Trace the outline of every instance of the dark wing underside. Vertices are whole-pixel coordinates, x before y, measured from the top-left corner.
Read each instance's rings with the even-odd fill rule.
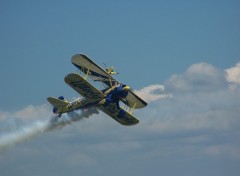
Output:
[[[121,124],[127,126],[129,126],[134,125],[139,123],[139,120],[137,119],[133,116],[127,112],[125,110],[125,114],[122,116],[119,115],[120,110],[123,111],[123,109],[117,109],[116,103],[115,105],[114,103],[112,104],[113,103],[109,104],[109,105],[105,107],[103,106],[99,106],[99,110],[100,109],[105,113]]]
[[[69,74],[65,77],[65,82],[76,91],[81,95],[86,98],[88,99],[95,100],[100,100],[104,98],[105,96],[98,90],[83,78],[80,75],[73,73]]]

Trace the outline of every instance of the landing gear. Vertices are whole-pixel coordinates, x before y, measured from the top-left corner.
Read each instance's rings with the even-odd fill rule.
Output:
[[[53,113],[56,114],[58,110],[55,106],[53,109]]]

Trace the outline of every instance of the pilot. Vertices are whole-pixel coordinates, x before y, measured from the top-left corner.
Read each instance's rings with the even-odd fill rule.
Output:
[[[128,94],[129,89],[130,91],[130,87],[126,85],[120,84],[120,86],[116,87],[108,93],[106,98],[99,102],[99,104],[101,104],[105,107],[111,103],[116,103],[117,109],[121,111],[120,112],[119,115],[122,116],[123,116],[124,112],[125,111],[121,110],[120,109],[119,100],[126,97]]]

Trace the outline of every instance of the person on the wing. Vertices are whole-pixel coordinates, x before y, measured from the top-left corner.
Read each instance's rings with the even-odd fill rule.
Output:
[[[111,92],[106,91],[107,95],[107,97],[98,103],[104,106],[105,107],[111,103],[116,103],[117,109],[120,110],[120,108],[119,103],[120,99],[125,98],[128,94],[129,89],[130,91],[130,87],[126,85],[121,84],[117,87],[113,88],[113,89],[109,91]],[[122,115],[123,115],[122,109],[119,114]]]
[[[120,73],[114,72],[114,67],[113,66],[109,68],[106,68],[106,72],[111,75],[115,75]]]

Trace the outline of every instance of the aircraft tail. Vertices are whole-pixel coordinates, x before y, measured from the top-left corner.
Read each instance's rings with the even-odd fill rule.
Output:
[[[57,113],[60,108],[69,104],[65,99],[64,101],[64,97],[60,96],[59,98],[49,97],[47,99],[50,104],[54,107],[53,109],[53,113]]]

